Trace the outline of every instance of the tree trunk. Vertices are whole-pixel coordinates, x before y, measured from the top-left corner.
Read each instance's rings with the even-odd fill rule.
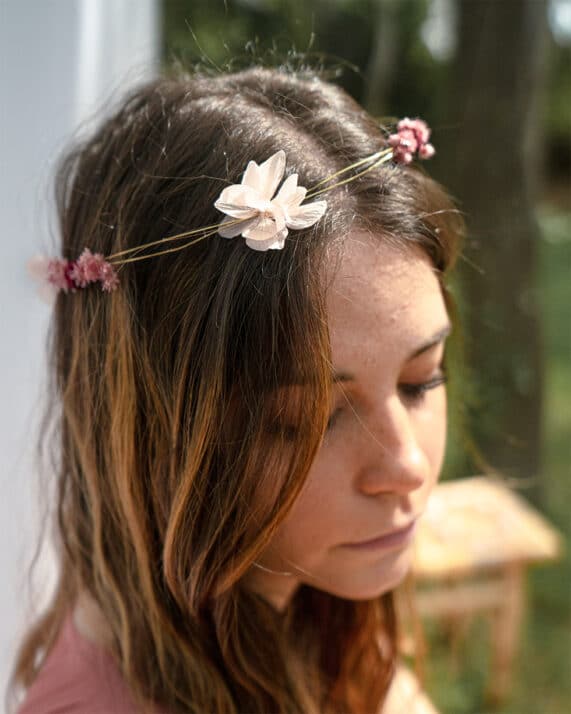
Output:
[[[390,81],[394,74],[399,38],[399,27],[397,21],[397,9],[396,0],[376,0],[376,15],[374,20],[375,26],[371,53],[365,74],[367,81],[364,104],[369,112],[374,116],[378,116],[386,112],[386,103],[387,95],[390,89]]]
[[[459,0],[459,41],[448,118],[455,124],[442,151],[445,183],[452,188],[467,216],[468,240],[459,266],[465,305],[465,326],[468,358],[474,372],[476,397],[469,406],[469,428],[485,459],[506,476],[521,480],[533,501],[540,501],[540,471],[543,362],[536,269],[539,231],[534,215],[535,180],[540,146],[538,107],[543,74],[547,25],[545,0]]]

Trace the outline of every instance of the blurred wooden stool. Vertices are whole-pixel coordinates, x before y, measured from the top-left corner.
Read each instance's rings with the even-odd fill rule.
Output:
[[[492,669],[487,694],[489,701],[498,703],[504,700],[509,692],[525,609],[525,582],[526,568],[529,564],[557,559],[563,550],[563,538],[537,511],[499,479],[491,477],[473,477],[439,484],[430,498],[428,506],[419,523],[414,545],[413,577],[416,582],[415,603],[420,617],[437,617],[461,623],[475,613],[486,612],[491,616]]]

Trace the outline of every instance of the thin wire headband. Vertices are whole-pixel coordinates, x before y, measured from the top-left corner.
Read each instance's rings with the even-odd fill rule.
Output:
[[[431,130],[423,120],[406,118],[398,122],[397,131],[388,137],[388,146],[328,176],[309,189],[298,185],[298,174],[292,174],[282,182],[287,162],[285,152],[280,150],[260,164],[250,160],[239,183],[224,188],[214,205],[225,217],[218,223],[187,231],[106,256],[92,252],[87,246],[76,260],[41,256],[33,257],[28,264],[29,272],[40,282],[40,294],[49,301],[53,300],[59,291],[72,292],[98,282],[103,291],[110,292],[119,287],[118,266],[179,251],[216,234],[228,239],[241,235],[250,249],[261,251],[283,248],[289,230],[299,230],[310,227],[322,218],[327,209],[327,201],[322,199],[304,203],[309,199],[315,199],[333,189],[353,181],[389,161],[401,164],[410,164],[416,154],[421,159],[431,158],[436,151],[429,142]]]

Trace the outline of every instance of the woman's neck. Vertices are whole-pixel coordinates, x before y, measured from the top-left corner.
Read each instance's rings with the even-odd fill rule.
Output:
[[[89,594],[84,591],[79,594],[72,616],[75,627],[84,638],[99,646],[106,648],[110,648],[113,638],[112,631],[101,609]]]

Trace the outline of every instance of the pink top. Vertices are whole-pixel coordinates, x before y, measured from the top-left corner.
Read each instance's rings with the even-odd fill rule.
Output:
[[[71,615],[66,618],[56,642],[16,714],[141,714],[140,709],[136,706],[116,664],[106,651],[80,635]],[[163,714],[157,709],[155,714]]]
[[[28,691],[27,696],[16,714],[142,714],[134,704],[129,691],[113,659],[104,650],[82,636],[70,615],[64,622],[60,635],[36,679]],[[413,674],[399,664],[383,712],[389,714],[439,714],[421,690]],[[153,714],[165,714],[164,710],[156,708]]]

